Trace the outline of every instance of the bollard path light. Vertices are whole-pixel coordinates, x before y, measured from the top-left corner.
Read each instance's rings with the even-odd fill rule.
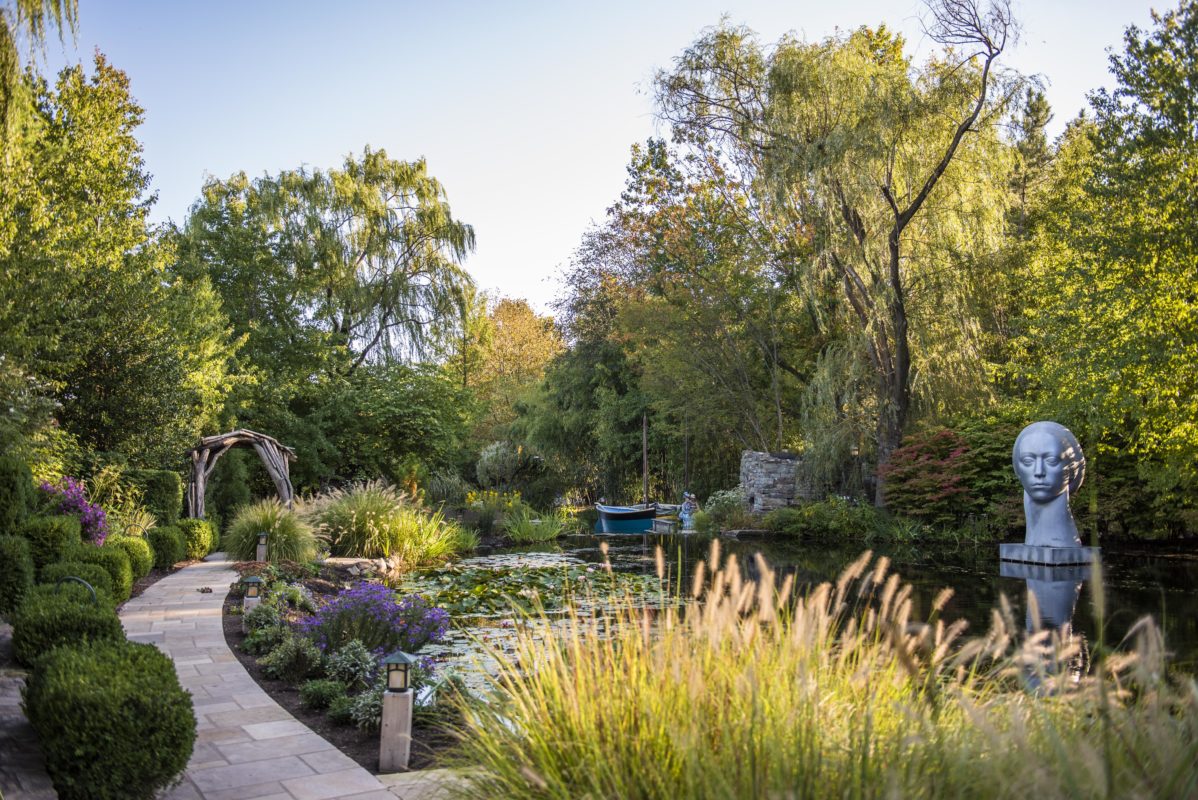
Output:
[[[259,597],[261,588],[263,582],[261,578],[256,576],[245,577],[242,582],[245,590],[245,597],[255,599]]]
[[[257,534],[258,539],[257,544],[264,547],[267,543],[268,534],[266,531],[262,531]]]
[[[416,663],[416,657],[401,651],[396,651],[383,659],[387,674],[387,692],[407,692],[411,687],[411,669]]]

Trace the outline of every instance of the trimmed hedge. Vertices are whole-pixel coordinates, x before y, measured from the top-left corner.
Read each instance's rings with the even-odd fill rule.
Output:
[[[0,614],[7,617],[20,606],[25,596],[33,586],[35,570],[28,540],[21,537],[0,535]]]
[[[154,554],[154,567],[158,569],[169,570],[174,564],[184,560],[186,556],[186,547],[182,533],[177,527],[171,526],[152,528],[146,535]]]
[[[125,476],[142,491],[142,503],[156,518],[160,525],[173,525],[178,521],[182,511],[183,495],[183,485],[179,475],[173,471],[163,470],[134,469],[125,471]]]
[[[43,569],[38,583],[53,586],[62,578],[72,576],[81,578],[93,587],[98,594],[102,594],[111,603],[114,597],[112,577],[104,567],[98,564],[79,561],[64,561],[49,565]]]
[[[60,649],[44,658],[29,682],[24,709],[39,737],[49,775],[62,800],[103,800],[152,798],[162,789],[170,785],[186,765],[192,753],[196,736],[196,722],[191,696],[180,687],[171,659],[151,645],[123,641]]]
[[[154,565],[154,554],[148,542],[140,536],[118,536],[108,536],[103,547],[115,547],[125,552],[129,559],[135,581],[146,576]]]
[[[36,584],[26,595],[25,604],[32,603],[51,603],[69,600],[81,605],[93,605],[92,595],[83,585],[73,581],[69,581],[62,584]],[[109,609],[116,609],[111,594],[92,584],[96,594],[95,605]],[[94,565],[75,565],[84,567],[99,569],[107,579],[107,573]]]
[[[58,597],[39,591],[32,593],[12,617],[13,630],[12,638],[14,657],[23,665],[32,666],[37,659],[56,647],[77,645],[82,642],[103,640],[124,641],[125,635],[118,616],[112,607],[103,603],[94,606],[89,602],[80,603],[78,594],[62,592]]]
[[[215,528],[206,520],[202,519],[187,518],[179,520],[175,526],[182,532],[187,558],[194,560],[203,558],[215,549],[218,539]]]
[[[15,533],[24,522],[35,503],[35,492],[32,474],[27,464],[22,460],[11,454],[0,455],[0,535]]]
[[[44,566],[62,560],[76,547],[82,543],[81,527],[79,519],[70,515],[33,516],[26,520],[21,530],[22,535],[30,542],[31,554],[36,567],[40,571]]]
[[[113,598],[119,603],[130,598],[133,582],[133,573],[128,555],[121,548],[97,547],[93,545],[82,544],[71,553],[71,559],[85,563],[98,564],[107,570],[112,579]]]

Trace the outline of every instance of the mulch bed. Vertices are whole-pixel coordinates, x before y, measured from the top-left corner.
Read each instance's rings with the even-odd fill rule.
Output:
[[[224,604],[223,627],[227,644],[246,670],[266,693],[285,710],[370,772],[378,774],[379,750],[379,733],[375,731],[363,731],[352,725],[341,725],[331,722],[324,712],[309,710],[301,705],[298,688],[282,681],[266,678],[257,662],[258,657],[241,650],[241,644],[246,637],[242,630],[242,617],[231,610],[240,608],[240,599],[230,594]],[[451,752],[456,743],[456,735],[446,726],[423,721],[419,717],[414,721],[409,770],[418,770],[444,766],[444,757]],[[322,570],[322,577],[302,581],[316,594],[326,594],[339,588],[338,584],[329,580]]]

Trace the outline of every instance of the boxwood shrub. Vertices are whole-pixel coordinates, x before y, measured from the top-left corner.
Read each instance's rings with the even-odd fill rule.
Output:
[[[185,559],[186,551],[181,531],[173,526],[166,526],[152,529],[148,532],[147,537],[154,553],[154,568],[168,570],[176,563]]]
[[[79,604],[93,605],[92,594],[80,583],[73,581],[69,581],[61,584],[35,584],[26,595],[25,604],[36,602],[44,603],[71,600]],[[93,586],[95,593],[95,605],[114,610],[115,604],[110,594],[97,587]],[[91,565],[80,565],[99,569],[103,572],[102,568]]]
[[[0,455],[0,535],[15,533],[25,520],[34,503],[34,486],[31,471],[25,462],[12,454]]]
[[[33,584],[35,570],[28,541],[22,537],[0,535],[0,616],[7,616],[17,609]]]
[[[129,559],[135,581],[147,575],[153,566],[154,554],[148,542],[140,536],[109,536],[105,541],[104,547],[115,547],[124,551]]]
[[[88,544],[80,544],[70,555],[72,560],[99,565],[107,570],[112,579],[112,590],[114,599],[119,603],[130,598],[133,581],[133,573],[128,555],[121,548],[99,547]]]
[[[73,591],[56,596],[44,590],[32,592],[12,618],[13,629],[12,640],[14,656],[23,665],[32,666],[39,657],[62,645],[76,645],[82,642],[102,640],[123,641],[125,637],[120,621],[113,607],[103,602],[93,606],[90,602],[80,602],[78,594]]]
[[[172,471],[164,470],[133,469],[125,471],[125,476],[142,491],[142,503],[156,518],[161,525],[173,525],[178,521],[182,510],[183,486],[179,475]]]
[[[65,800],[103,800],[151,798],[174,781],[190,759],[196,736],[196,721],[190,695],[180,687],[171,659],[151,645],[119,641],[59,649],[47,655],[29,681],[24,708],[40,740],[48,771],[59,797]]]
[[[60,561],[75,547],[82,543],[80,522],[78,518],[68,515],[33,516],[26,520],[21,530],[22,535],[30,542],[31,553],[35,566],[39,570],[48,564]]]
[[[201,559],[216,549],[217,535],[214,528],[207,520],[188,518],[177,521],[176,527],[182,532],[187,559]]]
[[[98,594],[102,594],[112,603],[114,597],[113,582],[110,574],[104,567],[98,564],[78,561],[64,561],[49,565],[43,569],[39,577],[39,583],[51,586],[57,585],[58,581],[65,577],[72,576],[80,578],[90,584]]]

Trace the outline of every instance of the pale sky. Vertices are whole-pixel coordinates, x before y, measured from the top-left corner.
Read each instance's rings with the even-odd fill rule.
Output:
[[[430,173],[443,182],[455,217],[476,227],[477,248],[465,265],[482,288],[529,300],[542,311],[559,291],[556,277],[592,223],[600,222],[622,189],[631,144],[669,133],[653,116],[652,77],[722,15],[756,30],[767,43],[792,30],[812,41],[842,29],[885,23],[904,32],[917,54],[929,52],[918,22],[923,6],[918,0],[844,0],[840,3],[757,0],[454,1],[383,2],[79,0],[79,35],[64,48],[50,44],[43,70],[53,72],[65,61],[89,61],[97,48],[129,75],[133,95],[147,113],[139,134],[158,199],[152,218],[182,223],[207,174],[223,178],[242,169],[253,177],[299,167],[330,169],[368,144],[397,159],[427,158]],[[1021,43],[1002,57],[1010,67],[1043,77],[1054,113],[1053,135],[1085,105],[1085,92],[1109,84],[1108,51],[1121,51],[1122,33],[1129,24],[1150,25],[1149,9],[1173,7],[1144,0],[1016,0],[1015,11],[1023,29]]]

